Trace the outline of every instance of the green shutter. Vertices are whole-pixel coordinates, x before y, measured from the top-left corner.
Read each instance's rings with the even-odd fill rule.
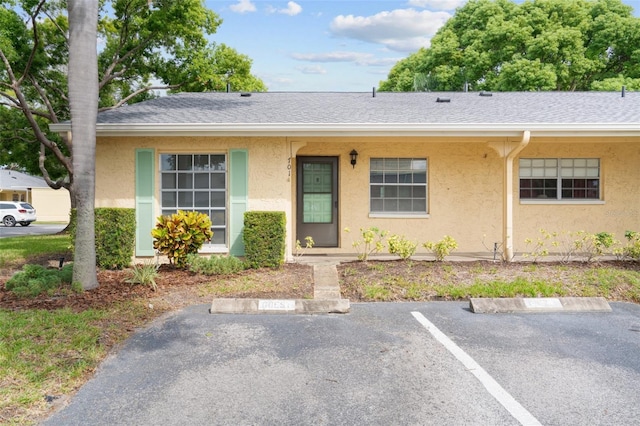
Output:
[[[229,166],[230,179],[229,190],[230,194],[229,223],[230,248],[229,253],[235,256],[244,256],[244,244],[242,235],[244,224],[244,214],[247,210],[248,198],[248,154],[247,150],[236,149],[230,150],[229,157],[230,168]]]
[[[155,253],[153,247],[153,240],[151,234],[154,224],[155,219],[154,214],[154,183],[155,179],[154,154],[154,149],[137,149],[136,154],[135,186],[136,192],[135,196],[136,210],[136,256],[153,256]]]

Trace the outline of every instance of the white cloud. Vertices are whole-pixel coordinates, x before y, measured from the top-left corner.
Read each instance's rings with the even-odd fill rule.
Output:
[[[413,9],[398,9],[391,11],[384,11],[372,16],[367,17],[350,15],[340,15],[334,18],[330,25],[330,31],[334,36],[350,38],[371,43],[381,44],[391,50],[403,52],[413,52],[422,47],[428,47],[430,39],[441,26],[450,18],[451,14],[445,12],[417,11]]]
[[[252,2],[251,0],[238,0],[238,3],[236,4],[231,5],[229,8],[234,12],[243,14],[244,13],[253,12],[257,11],[255,6]]]
[[[340,51],[334,51],[336,52],[320,53],[294,53],[290,55],[293,59],[301,61],[321,63],[351,62],[363,66],[387,66],[392,65],[399,61],[402,58],[379,58],[372,54],[367,53]]]
[[[297,15],[302,12],[302,7],[298,4],[296,2],[290,1],[287,4],[287,8],[285,9],[280,10],[279,13],[287,14],[288,15],[293,16]]]
[[[267,6],[267,13],[274,13],[285,14],[291,16],[299,15],[302,11],[302,7],[294,1],[289,1],[287,4],[287,8],[278,9],[272,6]]]
[[[410,6],[414,6],[422,8],[426,8],[440,10],[454,10],[459,7],[466,3],[466,0],[409,0],[408,3]]]
[[[309,74],[322,75],[327,74],[327,70],[320,66],[307,66],[305,67],[296,67],[296,69],[304,74]]]

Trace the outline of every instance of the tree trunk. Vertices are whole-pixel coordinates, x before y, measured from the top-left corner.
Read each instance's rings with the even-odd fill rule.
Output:
[[[96,120],[98,105],[97,33],[98,7],[98,0],[68,0],[69,28],[69,62],[68,69],[70,110],[71,114],[73,179],[70,193],[75,195],[77,215],[77,226],[75,242],[73,281],[81,283],[83,289],[92,289],[98,287],[96,263],[95,236],[95,152]]]

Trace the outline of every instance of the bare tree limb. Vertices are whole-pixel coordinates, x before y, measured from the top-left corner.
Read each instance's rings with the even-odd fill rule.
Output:
[[[121,100],[113,106],[100,108],[99,111],[100,112],[117,108],[121,106],[137,95],[153,90],[167,90],[176,89],[183,85],[178,83],[177,85],[155,86],[150,86],[139,89],[129,95]]]
[[[64,177],[57,180],[56,181],[52,180],[45,165],[46,153],[44,144],[40,144],[39,167],[47,184],[54,189],[59,189],[63,187],[69,190],[70,186],[70,182],[66,182],[66,180]]]
[[[34,87],[37,91],[46,108],[49,112],[49,116],[48,118],[51,122],[56,123],[59,121],[56,113],[46,93],[33,76],[30,76],[30,81]]]

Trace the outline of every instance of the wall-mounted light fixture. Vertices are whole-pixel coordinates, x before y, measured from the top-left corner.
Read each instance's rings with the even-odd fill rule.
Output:
[[[358,152],[354,149],[350,152],[349,156],[350,154],[351,161],[350,161],[353,168],[355,168],[357,161]]]

